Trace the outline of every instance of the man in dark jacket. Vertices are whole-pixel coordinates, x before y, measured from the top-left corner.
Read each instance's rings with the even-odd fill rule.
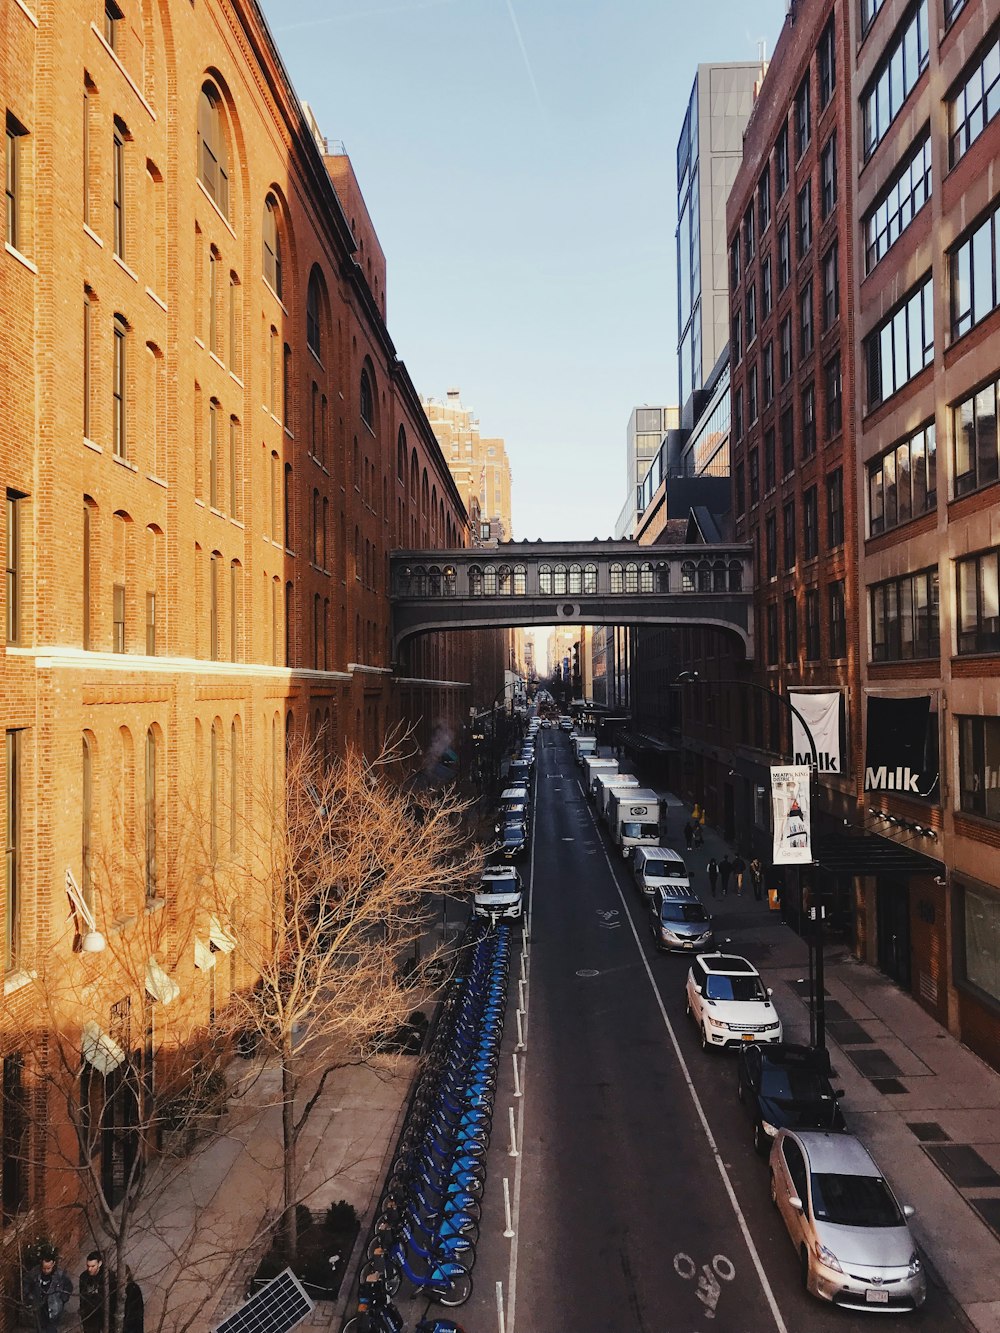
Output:
[[[105,1266],[101,1252],[93,1249],[87,1256],[85,1269],[79,1280],[79,1300],[80,1316],[83,1333],[105,1333],[105,1305],[107,1288],[115,1286]]]
[[[23,1298],[29,1326],[41,1333],[56,1333],[67,1303],[72,1292],[72,1282],[67,1272],[58,1265],[58,1253],[52,1245],[41,1250],[38,1264],[28,1270],[23,1282]]]
[[[722,897],[727,896],[730,878],[734,867],[726,854],[720,863],[719,867]]]

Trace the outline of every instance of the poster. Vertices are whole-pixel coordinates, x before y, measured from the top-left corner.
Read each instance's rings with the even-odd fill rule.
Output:
[[[818,771],[822,773],[843,773],[841,746],[841,692],[804,692],[789,690],[788,695],[789,702],[802,716],[812,735],[816,747]],[[812,753],[806,733],[800,720],[792,714],[792,745],[795,764],[812,764]]]
[[[771,778],[773,837],[772,863],[776,865],[809,864],[813,859],[811,843],[810,770],[809,766],[771,766]]]
[[[869,792],[896,792],[910,797],[929,798],[937,796],[939,777],[938,767],[937,714],[931,712],[931,695],[899,697],[868,695],[867,713],[864,791]]]

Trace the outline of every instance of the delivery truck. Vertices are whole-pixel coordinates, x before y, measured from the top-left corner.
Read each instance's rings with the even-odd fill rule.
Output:
[[[597,774],[617,774],[619,770],[618,760],[592,755],[585,757],[583,765],[584,775],[584,785],[588,796],[593,800],[594,792],[594,781]]]
[[[623,857],[628,858],[636,846],[658,846],[660,841],[662,801],[658,793],[648,788],[619,788],[611,788],[609,800],[608,825],[612,840],[620,849]]]
[[[640,786],[639,780],[635,775],[612,772],[606,774],[599,770],[594,779],[594,798],[599,818],[607,824],[608,814],[608,805],[611,793],[616,787],[629,788],[636,788]]]

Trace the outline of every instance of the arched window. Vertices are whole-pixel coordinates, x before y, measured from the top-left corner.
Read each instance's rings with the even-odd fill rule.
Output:
[[[697,570],[698,580],[698,592],[709,592],[712,590],[711,581],[711,564],[707,559],[703,559],[698,562]]]
[[[598,587],[598,577],[597,566],[591,562],[584,566],[583,577],[583,592],[586,594],[596,594]]]
[[[263,223],[263,273],[265,279],[278,297],[282,298],[282,267],[281,242],[278,221],[279,206],[273,194],[268,194],[265,200]]]
[[[654,589],[654,580],[652,563],[644,562],[639,566],[639,591],[644,594],[652,593]]]
[[[407,447],[405,429],[400,425],[397,440],[397,480],[401,483],[405,483],[406,460]]]
[[[323,281],[319,268],[315,265],[310,274],[307,292],[306,317],[306,329],[307,345],[318,359],[322,360],[322,341],[321,314],[323,306]]]
[[[485,596],[490,597],[497,595],[497,574],[496,567],[491,564],[487,564],[483,570],[483,588]]]
[[[225,216],[229,217],[229,163],[221,95],[209,80],[201,86],[198,117],[199,157],[199,176],[207,192]]]
[[[538,571],[539,589],[540,594],[552,594],[552,569],[549,564],[544,563],[539,565]]]
[[[579,564],[570,564],[568,576],[568,592],[571,594],[580,594],[582,591],[582,570]]]
[[[623,567],[621,563],[616,562],[611,564],[610,569],[610,590],[612,594],[619,594],[623,592],[624,583],[623,578]]]
[[[682,587],[682,591],[687,592],[691,592],[695,590],[695,564],[692,560],[687,560],[682,563],[681,571]]]
[[[363,367],[361,372],[360,385],[360,396],[359,405],[361,418],[368,427],[374,431],[374,396],[372,382],[367,367]]]
[[[427,596],[428,582],[426,569],[422,566],[416,566],[413,571],[413,590],[415,595],[419,597],[423,597]]]
[[[734,560],[729,562],[729,591],[742,591],[743,587],[743,568],[741,562]]]
[[[566,595],[568,587],[568,572],[566,566],[562,564],[558,564],[554,567],[553,574],[553,592],[557,595]]]
[[[396,576],[396,582],[397,592],[401,595],[406,595],[410,593],[412,580],[412,569],[408,566],[398,568]]]
[[[509,565],[504,564],[499,567],[498,574],[498,593],[502,596],[510,596],[512,591],[512,571]]]
[[[471,596],[480,597],[483,595],[483,572],[481,567],[477,565],[470,565],[468,570],[469,590]]]
[[[516,565],[513,570],[514,592],[514,596],[522,596],[526,595],[526,567],[523,565]]]
[[[727,566],[725,561],[719,559],[714,561],[712,566],[713,576],[713,592],[725,592],[727,589]]]
[[[625,576],[624,589],[626,594],[633,594],[637,593],[639,588],[638,567],[635,563],[630,562],[625,565],[624,576]]]
[[[429,596],[436,597],[441,596],[442,579],[440,567],[434,565],[429,568],[428,573]]]
[[[444,582],[444,592],[446,596],[453,596],[456,594],[457,580],[457,572],[454,566],[449,565],[444,568],[443,574]]]

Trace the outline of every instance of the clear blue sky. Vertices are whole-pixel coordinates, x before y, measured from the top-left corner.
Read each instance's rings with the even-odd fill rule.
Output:
[[[326,137],[344,141],[387,258],[388,329],[420,393],[440,398],[453,386],[480,418],[482,432],[505,438],[514,476],[513,521],[517,538],[569,539],[610,536],[625,498],[625,429],[633,405],[676,400],[675,146],[698,62],[755,59],[761,38],[772,51],[784,16],[785,0],[266,0],[262,5],[299,97],[311,103]]]

